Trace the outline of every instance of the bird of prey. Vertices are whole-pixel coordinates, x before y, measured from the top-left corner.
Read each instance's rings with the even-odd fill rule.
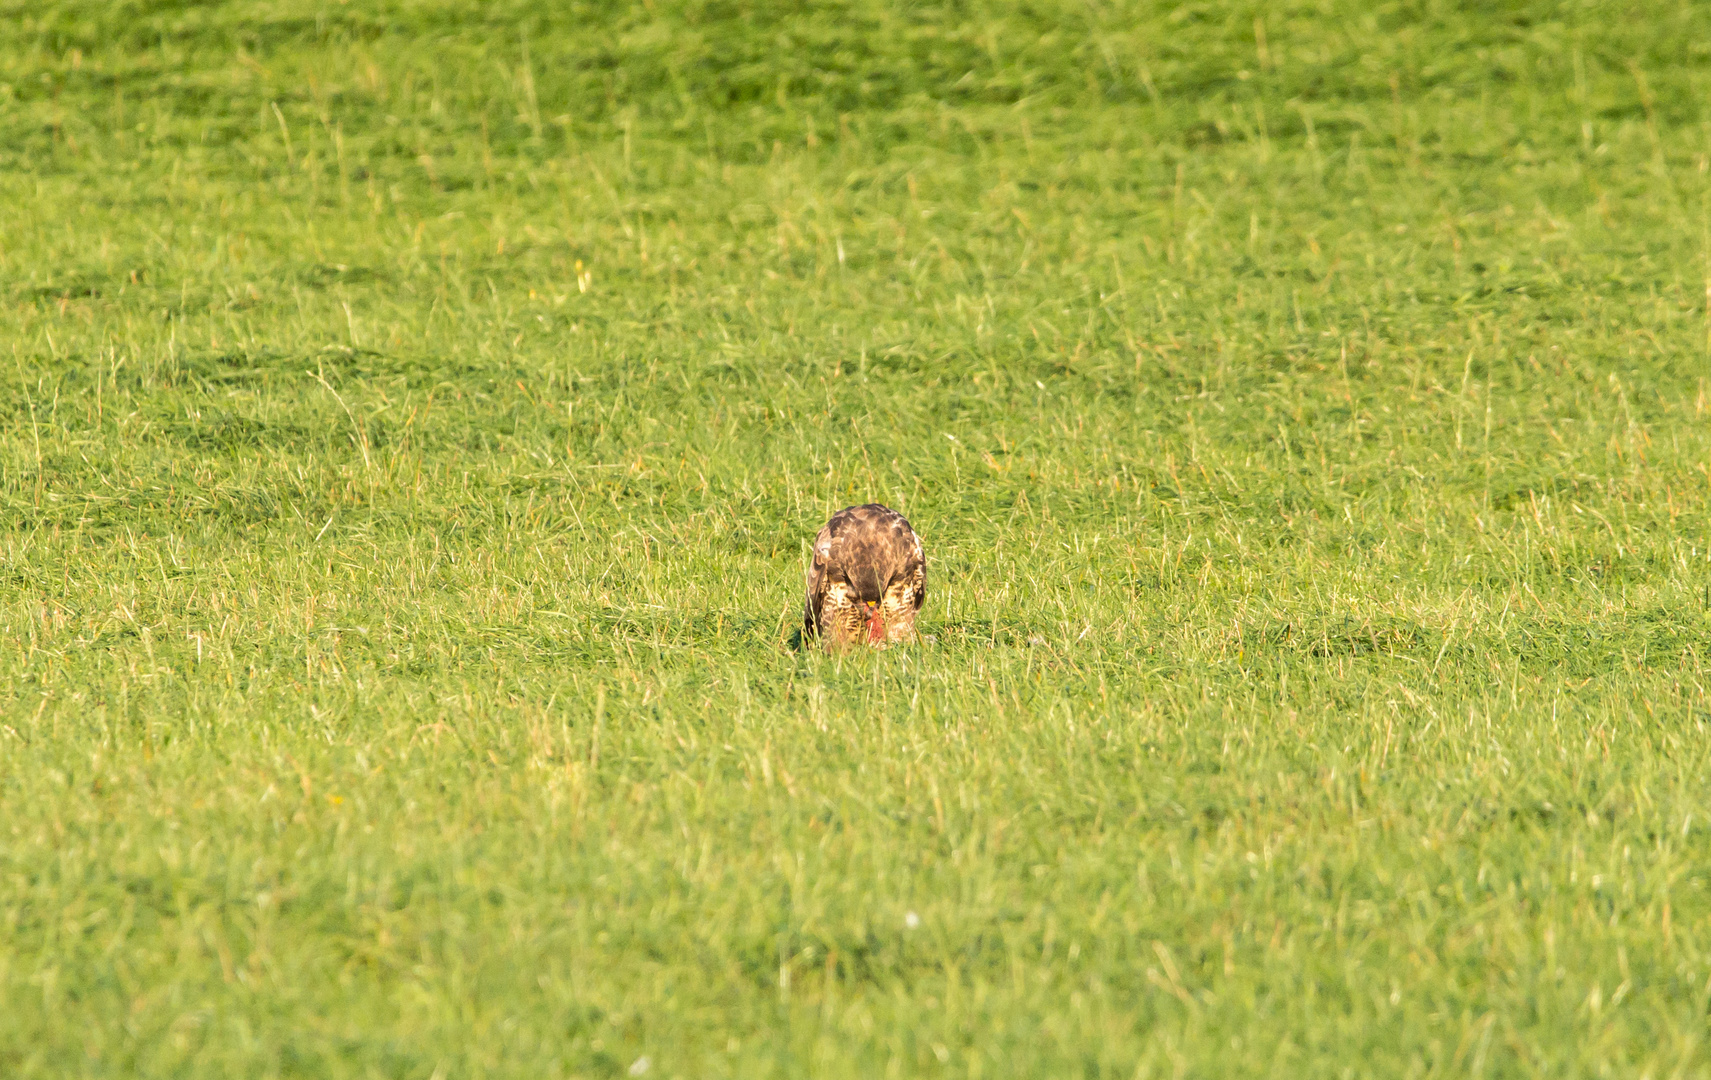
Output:
[[[815,538],[807,582],[804,617],[806,633],[820,636],[830,648],[863,642],[878,646],[915,639],[915,618],[926,597],[925,565],[921,541],[902,514],[876,503],[842,509],[831,517]]]

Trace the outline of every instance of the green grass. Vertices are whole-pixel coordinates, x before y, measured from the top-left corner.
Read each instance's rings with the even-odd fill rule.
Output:
[[[0,30],[0,1073],[8,1077],[495,1077],[676,1076],[1711,1076],[1711,696],[1711,9],[1700,3],[889,4],[594,4],[3,2]],[[905,511],[928,543],[930,593],[919,647],[832,657],[794,646],[806,543],[833,509],[875,499]]]

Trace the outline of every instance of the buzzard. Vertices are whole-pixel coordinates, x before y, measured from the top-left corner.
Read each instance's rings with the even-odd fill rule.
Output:
[[[925,565],[921,541],[903,515],[877,503],[846,508],[835,513],[814,539],[812,565],[808,571],[804,620],[807,634],[820,635],[829,647],[862,642],[879,646],[915,639],[915,618],[926,597]]]

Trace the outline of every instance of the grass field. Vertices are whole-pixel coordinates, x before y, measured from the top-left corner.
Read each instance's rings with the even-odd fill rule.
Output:
[[[1711,1076],[1711,6],[1673,2],[893,3],[664,3],[0,2],[0,1074],[9,1077],[746,1077]],[[927,542],[930,591],[920,646],[829,657],[796,641],[806,543],[833,509],[875,499],[904,510]]]

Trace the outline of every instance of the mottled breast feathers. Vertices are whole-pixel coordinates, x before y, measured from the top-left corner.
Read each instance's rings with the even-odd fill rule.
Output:
[[[808,574],[804,619],[806,633],[820,636],[829,647],[863,643],[882,645],[915,639],[915,618],[926,597],[925,562],[920,539],[902,514],[876,503],[842,509],[816,535]]]

